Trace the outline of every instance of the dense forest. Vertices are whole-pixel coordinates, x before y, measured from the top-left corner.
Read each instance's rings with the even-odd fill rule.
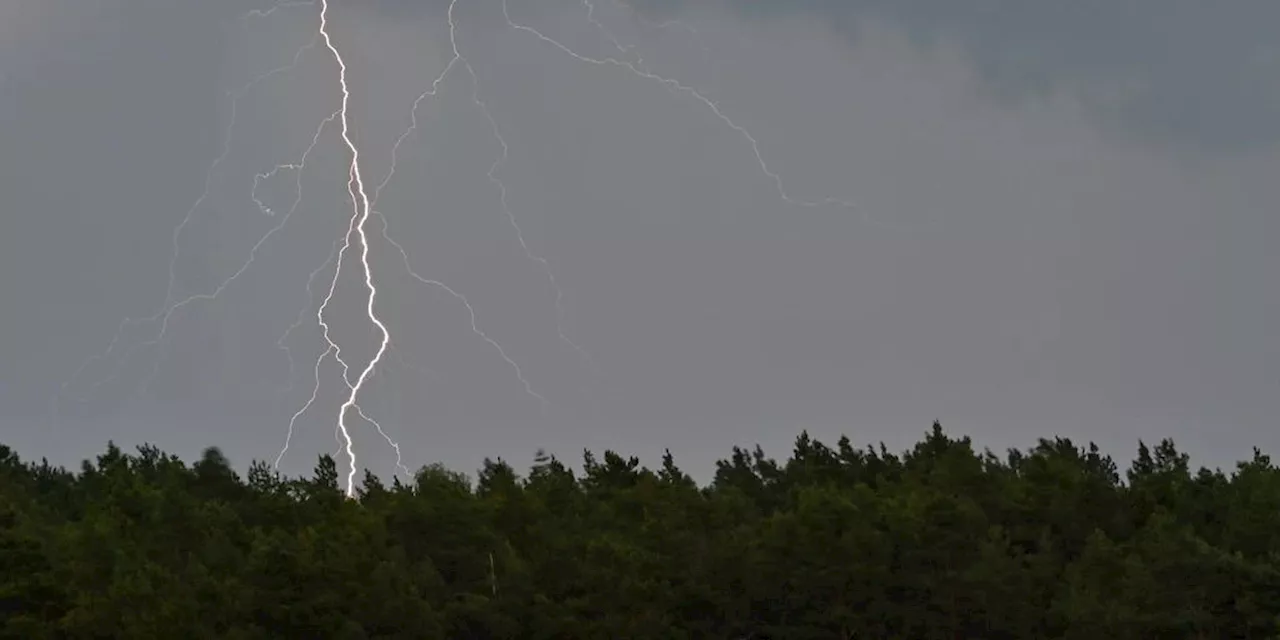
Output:
[[[289,479],[256,462],[242,480],[215,448],[191,465],[149,446],[128,455],[114,446],[76,472],[29,462],[0,445],[0,638],[334,638],[727,639],[1280,638],[1280,471],[1260,452],[1230,472],[1193,469],[1171,441],[1140,449],[1126,474],[1096,448],[1058,438],[1000,456],[948,435],[936,424],[913,449],[897,454],[880,447],[857,448],[844,437],[833,448],[801,434],[785,462],[737,447],[701,488],[667,454],[653,471],[613,452],[586,454],[577,470],[543,453],[523,477],[506,463],[487,461],[474,479],[438,466],[422,468],[411,482],[386,484],[368,474],[353,500],[344,496],[333,458],[321,457],[312,478]]]

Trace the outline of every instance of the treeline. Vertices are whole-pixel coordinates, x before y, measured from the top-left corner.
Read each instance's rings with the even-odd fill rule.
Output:
[[[1150,450],[1144,445],[1123,477],[1111,457],[1060,438],[1002,456],[976,451],[968,438],[949,438],[936,423],[922,441],[901,455],[841,440],[832,448],[801,434],[788,461],[777,462],[758,450],[734,449],[707,487],[700,487],[667,455],[654,471],[613,453],[585,454],[580,471],[542,454],[524,477],[503,462],[487,462],[474,479],[436,466],[422,469],[410,483],[387,485],[368,475],[354,500],[344,497],[334,459],[322,456],[312,478],[285,479],[260,462],[241,480],[215,448],[192,466],[149,446],[127,455],[114,446],[76,473],[44,464],[30,464],[0,445],[0,636],[11,638],[335,638],[559,639],[804,638],[944,639],[1280,638],[1280,471],[1259,451],[1230,473],[1192,469],[1170,440]]]

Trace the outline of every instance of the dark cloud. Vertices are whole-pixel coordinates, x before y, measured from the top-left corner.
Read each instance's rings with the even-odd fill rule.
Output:
[[[1099,121],[1145,139],[1216,151],[1254,149],[1275,144],[1280,138],[1280,3],[1268,0],[1209,2],[1201,0],[1075,0],[1071,2],[1024,0],[789,0],[719,0],[715,6],[729,6],[754,20],[807,14],[853,39],[867,20],[883,20],[900,26],[922,47],[952,42],[964,49],[993,95],[1007,100],[1032,98],[1063,87],[1073,91]],[[669,18],[696,6],[684,0],[628,0],[635,11],[653,18]]]

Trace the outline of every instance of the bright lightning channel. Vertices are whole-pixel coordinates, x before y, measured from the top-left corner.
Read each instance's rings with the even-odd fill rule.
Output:
[[[321,272],[333,264],[333,276],[314,316],[327,346],[313,364],[314,385],[310,397],[290,418],[285,440],[275,460],[276,467],[289,449],[297,420],[318,400],[321,368],[330,355],[340,365],[347,395],[336,416],[335,436],[349,460],[344,493],[353,497],[358,463],[347,419],[352,412],[373,426],[396,452],[396,467],[408,477],[412,474],[402,462],[400,446],[359,405],[360,394],[392,347],[391,333],[376,311],[378,288],[370,260],[369,217],[379,218],[382,238],[399,253],[407,273],[422,284],[438,288],[460,301],[468,312],[472,332],[487,342],[514,371],[527,393],[547,409],[547,399],[535,390],[521,369],[500,344],[480,329],[474,307],[464,295],[440,281],[423,277],[413,269],[407,249],[392,237],[387,218],[375,208],[381,193],[395,175],[399,148],[418,129],[417,110],[425,99],[438,96],[441,85],[454,68],[461,65],[471,78],[471,100],[485,117],[501,152],[488,169],[487,178],[498,191],[500,205],[526,257],[540,265],[553,289],[558,336],[592,366],[590,355],[567,336],[561,325],[563,295],[548,261],[531,251],[508,200],[508,189],[497,174],[509,158],[509,148],[499,125],[481,96],[479,77],[458,46],[454,12],[458,0],[451,0],[447,11],[452,58],[411,106],[411,125],[394,141],[388,173],[370,194],[362,174],[360,149],[353,139],[350,113],[351,93],[347,81],[348,67],[330,31],[330,0],[280,1],[268,8],[251,11],[240,17],[266,17],[288,8],[319,5],[319,24],[313,38],[296,52],[290,63],[263,73],[231,93],[231,113],[221,150],[206,173],[203,191],[174,230],[166,296],[160,312],[146,318],[123,320],[105,352],[87,359],[54,397],[55,421],[58,401],[93,362],[111,357],[118,348],[126,328],[145,323],[160,323],[155,337],[126,349],[112,373],[90,385],[87,394],[116,377],[136,349],[164,344],[173,314],[197,301],[214,301],[252,266],[261,248],[286,225],[302,200],[302,178],[308,156],[315,149],[326,127],[337,119],[341,126],[340,138],[350,155],[346,187],[353,208],[340,242],[335,241],[327,260],[309,275],[306,286],[308,301],[313,301],[312,285]],[[253,247],[242,266],[212,291],[178,299],[176,270],[182,233],[209,196],[214,175],[230,153],[232,135],[240,100],[259,83],[297,66],[305,53],[322,41],[338,67],[337,80],[342,92],[340,107],[319,124],[309,145],[297,161],[278,165],[266,173],[256,173],[249,196],[264,215],[275,217],[277,213],[256,196],[260,184],[287,170],[295,173],[295,198],[279,220]],[[587,57],[532,27],[517,22],[511,17],[507,0],[502,0],[502,11],[507,27],[530,35],[581,62],[599,66],[621,67],[637,76],[661,84],[674,93],[694,97],[749,144],[761,172],[770,179],[783,202],[800,207],[836,206],[861,212],[853,203],[835,198],[804,200],[792,196],[785,188],[783,178],[769,167],[753,134],[726,115],[717,103],[690,86],[650,71],[631,45],[623,45],[597,17],[592,0],[581,0],[589,23],[610,42],[623,59]],[[366,292],[365,314],[380,340],[376,351],[355,378],[338,342],[332,338],[326,316],[349,251],[353,251],[353,234],[360,245],[358,255]],[[286,340],[305,320],[305,308],[275,344],[286,353],[289,365],[289,390],[293,387],[294,361]],[[659,28],[679,26],[698,36],[693,28],[676,20],[650,25]],[[626,0],[613,0],[618,7],[635,13]],[[884,225],[862,211],[863,221],[877,226]],[[161,361],[157,359],[143,387],[154,377]]]
[[[411,475],[403,464],[399,445],[385,432],[379,423],[365,414],[358,403],[358,393],[392,343],[389,332],[374,312],[375,287],[368,259],[368,239],[364,229],[370,215],[378,216],[381,225],[382,237],[399,252],[407,272],[419,282],[442,290],[462,303],[468,313],[471,331],[489,344],[514,371],[528,395],[538,400],[545,414],[548,404],[546,398],[534,390],[518,363],[508,355],[503,347],[479,327],[474,307],[464,295],[442,282],[424,277],[413,269],[407,250],[390,235],[388,222],[383,214],[375,209],[379,197],[396,173],[399,148],[417,129],[417,110],[424,100],[438,95],[441,84],[458,63],[465,65],[475,84],[476,75],[457,47],[455,14],[456,0],[448,8],[451,47],[454,55],[426,90],[415,99],[410,110],[411,124],[397,139],[392,148],[390,167],[384,179],[375,187],[371,196],[366,193],[359,170],[357,149],[344,132],[344,139],[353,157],[350,169],[349,193],[355,207],[341,248],[337,250],[337,265],[327,293],[317,312],[317,319],[327,346],[313,366],[313,388],[308,400],[291,416],[285,442],[275,461],[277,467],[288,450],[297,420],[317,401],[320,387],[319,371],[325,359],[332,355],[342,368],[344,381],[348,389],[348,399],[340,408],[336,434],[349,459],[347,493],[351,496],[356,468],[350,435],[345,422],[348,411],[355,410],[360,417],[371,424],[396,452],[396,465],[407,477]],[[367,287],[371,290],[366,312],[381,336],[378,352],[355,381],[351,381],[349,364],[343,359],[340,346],[332,339],[324,313],[334,294],[352,232],[359,234],[362,250],[361,259]],[[556,293],[557,327],[561,339],[577,350],[589,363],[589,355],[566,336],[560,326],[560,303],[562,295],[546,260],[534,255],[525,242],[514,216],[506,202],[506,188],[494,175],[499,163],[506,158],[507,148],[498,131],[496,124],[476,92],[473,101],[484,110],[503,149],[503,155],[489,170],[489,179],[501,188],[503,209],[515,230],[526,256],[543,266]],[[321,34],[340,66],[339,79],[344,91],[344,103],[341,112],[345,118],[349,95],[345,81],[345,65],[327,33],[327,4],[323,4]],[[277,344],[288,352],[283,340],[303,322],[301,315]],[[312,274],[308,282],[308,292],[312,278],[335,258],[332,254],[329,260]]]
[[[338,79],[342,92],[340,114],[341,136],[351,155],[347,187],[353,206],[351,222],[339,253],[333,283],[320,308],[319,321],[324,328],[327,341],[329,328],[323,317],[323,311],[331,301],[342,266],[344,257],[350,246],[352,230],[357,235],[360,243],[360,262],[368,295],[366,301],[366,313],[372,324],[378,329],[380,340],[378,349],[350,386],[348,398],[338,410],[337,426],[345,443],[345,449],[349,462],[346,489],[347,496],[354,496],[354,481],[357,471],[357,461],[346,419],[348,412],[354,410],[382,431],[381,426],[364,415],[358,404],[358,395],[386,351],[390,341],[390,334],[375,310],[378,289],[374,280],[369,258],[369,242],[365,227],[370,216],[370,198],[366,192],[360,168],[360,152],[350,136],[350,119],[349,114],[350,92],[347,82],[347,66],[336,46],[328,29],[329,0],[321,0],[319,33],[339,67]],[[347,378],[348,366],[343,362],[344,378]],[[337,358],[339,352],[330,340]]]

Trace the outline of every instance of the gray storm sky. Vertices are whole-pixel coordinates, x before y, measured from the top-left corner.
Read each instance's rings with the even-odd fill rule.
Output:
[[[458,0],[456,39],[478,82],[458,63],[416,111],[417,129],[399,146],[397,171],[376,202],[415,272],[466,296],[476,316],[444,289],[415,281],[373,217],[369,254],[392,347],[360,404],[398,442],[408,467],[439,461],[465,471],[492,455],[525,465],[538,447],[575,459],[582,447],[618,449],[653,462],[664,447],[700,477],[734,445],[760,444],[781,457],[802,427],[820,437],[908,446],[935,420],[998,450],[1055,434],[1094,441],[1127,458],[1137,439],[1174,438],[1204,463],[1219,466],[1280,445],[1280,180],[1280,3],[1239,1],[1021,2],[673,2],[511,1],[508,24],[500,0]],[[319,26],[318,5],[292,2],[265,16],[266,3],[183,0],[0,0],[0,442],[70,465],[113,440],[131,446],[146,441],[188,457],[214,444],[240,464],[277,456],[292,414],[308,400],[324,342],[314,316],[334,271],[328,259],[352,212],[345,188],[347,158],[336,121],[320,126],[341,105],[336,63],[322,44],[305,49]],[[330,29],[348,67],[352,132],[370,190],[388,174],[393,144],[411,124],[410,107],[453,58],[444,2],[332,1]],[[346,394],[333,359],[322,362],[318,401],[298,419],[282,470],[309,471],[319,453],[333,451],[336,412]],[[355,254],[349,255],[326,317],[355,375],[377,347]],[[368,424],[350,419],[360,463],[390,474],[395,454]],[[120,323],[214,291],[172,313],[159,343],[160,322]]]

